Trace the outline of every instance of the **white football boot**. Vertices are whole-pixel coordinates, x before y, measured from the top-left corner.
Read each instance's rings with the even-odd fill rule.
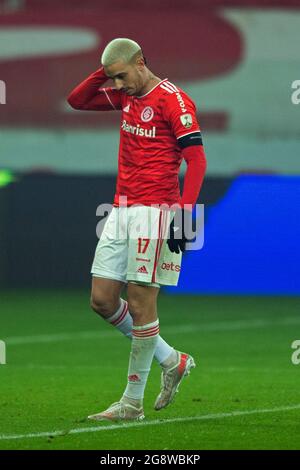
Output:
[[[144,413],[143,406],[137,407],[127,402],[121,400],[118,402],[114,403],[106,410],[100,413],[88,416],[88,419],[93,420],[102,421],[100,420],[121,421],[141,421],[145,418]]]
[[[185,353],[179,352],[181,351],[176,351],[177,355],[177,362],[173,365],[169,367],[163,368],[161,376],[161,390],[155,402],[154,409],[158,411],[167,406],[171,403],[174,398],[177,391],[181,382],[184,377],[189,375],[192,368],[196,367],[193,357]]]

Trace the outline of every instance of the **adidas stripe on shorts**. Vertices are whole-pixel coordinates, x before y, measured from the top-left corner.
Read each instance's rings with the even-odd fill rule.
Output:
[[[164,285],[176,286],[178,282],[181,266],[182,253],[173,253],[169,250],[166,239],[171,219],[174,215],[174,212],[148,206],[131,206],[127,207],[114,207],[106,220],[100,239],[97,245],[94,259],[91,271],[94,276],[108,278],[126,282],[131,281],[155,286]]]

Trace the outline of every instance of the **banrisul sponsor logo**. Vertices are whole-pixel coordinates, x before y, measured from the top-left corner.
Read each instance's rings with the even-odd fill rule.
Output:
[[[156,137],[156,128],[154,125],[152,128],[148,129],[142,127],[138,124],[136,125],[128,124],[126,120],[123,120],[121,127],[122,130],[129,133],[139,136],[154,138]]]

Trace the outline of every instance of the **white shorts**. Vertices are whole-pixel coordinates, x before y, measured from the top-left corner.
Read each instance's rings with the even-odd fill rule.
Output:
[[[126,282],[130,281],[154,286],[167,285],[176,286],[178,282],[181,266],[182,253],[177,254],[170,251],[166,241],[169,225],[174,212],[148,206],[133,206],[131,207],[114,207],[109,215],[97,246],[91,271],[94,276],[107,278]]]

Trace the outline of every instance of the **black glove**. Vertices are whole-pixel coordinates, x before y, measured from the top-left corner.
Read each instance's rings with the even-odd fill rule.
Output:
[[[191,239],[187,235],[192,227],[192,213],[183,209],[178,209],[175,213],[175,215],[171,222],[169,230],[169,234],[167,242],[169,248],[171,252],[176,252],[178,255],[180,251],[184,252],[186,247],[186,242]]]

